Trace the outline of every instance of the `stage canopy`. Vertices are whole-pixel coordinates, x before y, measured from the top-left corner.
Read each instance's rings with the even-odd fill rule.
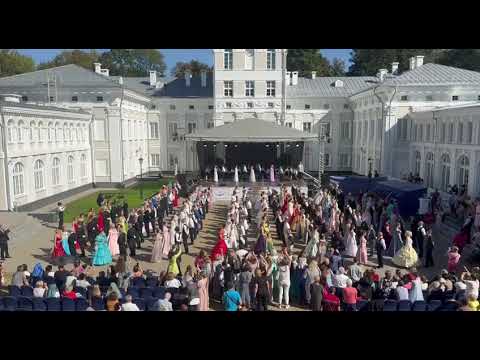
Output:
[[[185,140],[209,142],[284,142],[307,141],[313,141],[318,140],[318,134],[303,132],[298,130],[268,122],[263,120],[255,119],[250,118],[236,121],[232,123],[223,125],[195,133],[185,135]]]

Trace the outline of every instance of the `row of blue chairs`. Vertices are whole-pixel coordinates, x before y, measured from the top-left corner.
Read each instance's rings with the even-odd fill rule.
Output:
[[[455,311],[457,306],[450,306],[446,303],[444,304],[439,300],[433,300],[429,302],[421,301],[417,301],[412,304],[410,301],[406,300],[399,301],[393,300],[386,300],[383,305],[383,311],[389,312],[396,311],[430,311]]]
[[[10,296],[0,297],[0,311],[86,311],[89,306],[88,301],[84,298],[78,298],[74,300],[67,298],[32,298],[21,296],[16,297]],[[151,311],[158,298],[151,297],[147,299],[139,298],[134,298],[133,301],[141,311]],[[92,298],[92,308],[97,311],[101,311],[106,309],[106,302],[104,298]],[[123,304],[126,301],[122,298],[119,302]]]

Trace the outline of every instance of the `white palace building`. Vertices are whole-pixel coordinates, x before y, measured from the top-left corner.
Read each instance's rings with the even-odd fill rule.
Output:
[[[381,68],[375,77],[317,77],[314,72],[308,77],[299,77],[297,69],[284,69],[287,49],[214,49],[214,73],[167,80],[152,72],[145,78],[112,76],[97,63],[91,71],[75,65],[69,65],[7,77],[0,78],[0,210],[29,210],[94,186],[117,186],[132,183],[141,172],[173,171],[176,163],[180,171],[197,171],[200,166],[196,144],[191,140],[192,134],[209,133],[226,124],[244,121],[253,134],[252,119],[270,123],[274,132],[280,125],[319,139],[320,128],[328,140],[305,142],[302,155],[305,171],[317,172],[320,166],[328,172],[341,172],[367,175],[370,170],[394,178],[403,178],[407,173],[419,174],[429,187],[445,190],[449,184],[468,184],[468,192],[474,196],[480,194],[480,73],[436,64],[423,64],[423,56],[411,57],[409,71],[397,75],[399,63],[392,63],[390,71]]]

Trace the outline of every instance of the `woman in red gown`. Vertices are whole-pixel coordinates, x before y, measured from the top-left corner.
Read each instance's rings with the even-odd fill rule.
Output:
[[[211,256],[212,261],[215,261],[219,255],[224,256],[227,252],[227,246],[225,240],[225,230],[223,226],[219,231],[218,238],[217,242],[212,251]]]
[[[173,203],[173,207],[178,207],[179,199],[178,192],[176,188],[172,188],[174,189],[172,190],[174,195]]]
[[[58,229],[57,229],[55,233],[55,236],[54,240],[55,242],[52,255],[53,257],[57,257],[66,256],[65,250],[63,249],[62,242],[62,236],[63,238],[62,230]]]
[[[104,217],[103,208],[99,208],[97,224],[99,233],[104,232],[105,228],[104,221]]]

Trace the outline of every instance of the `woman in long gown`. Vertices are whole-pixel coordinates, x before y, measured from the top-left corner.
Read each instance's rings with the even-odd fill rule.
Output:
[[[119,255],[120,253],[118,242],[118,238],[119,234],[114,224],[110,224],[110,229],[108,235],[108,243],[111,255],[114,256]]]
[[[179,197],[177,189],[174,187],[172,191],[173,191],[174,197],[173,202],[173,206],[174,208],[178,207],[179,203]]]
[[[346,256],[355,257],[357,256],[358,246],[357,247],[356,235],[354,230],[352,226],[348,231],[347,234],[345,244],[345,254]]]
[[[412,245],[412,235],[411,231],[406,231],[405,236],[405,243],[403,247],[396,253],[392,260],[394,264],[401,267],[410,268],[414,266],[418,263],[418,256],[415,250]]]
[[[251,166],[250,173],[250,181],[251,183],[255,183],[256,181],[255,174],[253,166]]]
[[[201,272],[200,273],[200,278],[197,283],[199,295],[200,302],[198,307],[199,311],[208,311],[209,309],[209,282],[208,275],[207,277],[203,271]]]
[[[165,221],[164,220],[162,228],[163,236],[162,250],[162,254],[164,258],[168,258],[168,254],[170,253],[171,247],[172,243],[171,245],[170,233],[167,226]]]
[[[104,232],[105,230],[105,221],[104,217],[103,208],[99,208],[99,210],[97,220],[97,226],[98,232]]]
[[[396,227],[396,228],[393,234],[392,239],[388,248],[387,251],[386,255],[389,256],[394,257],[397,252],[403,245],[402,236],[401,225],[398,221]]]
[[[359,263],[363,265],[367,265],[368,261],[367,242],[365,235],[365,234],[362,230],[359,241],[360,245],[359,254]]]
[[[161,261],[163,257],[163,254],[162,249],[164,241],[163,237],[163,233],[159,231],[160,232],[157,232],[155,241],[152,250],[151,260],[149,260],[153,263],[157,263]]]
[[[112,263],[112,256],[109,249],[108,245],[108,241],[106,236],[104,232],[102,232],[96,236],[95,241],[95,253],[92,260],[92,264],[95,266],[100,266],[107,265]]]
[[[62,230],[58,229],[55,231],[54,246],[52,254],[53,257],[57,257],[66,256],[66,254],[62,244],[63,237]]]
[[[217,242],[215,246],[212,251],[211,256],[212,261],[216,261],[218,256],[225,256],[227,252],[227,245],[225,241],[225,229],[223,226],[219,231]]]

